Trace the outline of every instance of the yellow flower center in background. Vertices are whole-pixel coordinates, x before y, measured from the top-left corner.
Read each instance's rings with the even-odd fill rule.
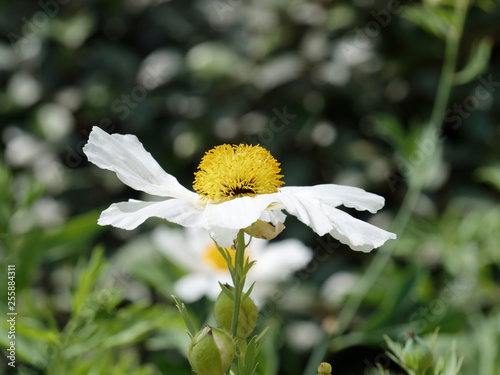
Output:
[[[279,187],[284,184],[281,180],[279,164],[269,151],[259,146],[245,145],[229,145],[225,144],[216,147],[206,153],[202,159],[196,173],[193,188],[203,199],[218,202],[245,196],[253,197],[259,194],[266,194],[278,192]]]
[[[202,258],[205,263],[211,266],[214,270],[219,271],[224,271],[228,272],[228,267],[226,262],[215,245],[214,243],[206,248],[202,255]],[[231,256],[231,261],[234,266],[235,251],[230,248],[226,248]],[[246,252],[249,250],[247,248]]]
[[[217,271],[224,271],[228,269],[227,264],[225,260],[220,253],[214,243],[205,250],[202,256],[204,261]],[[231,261],[234,265],[234,260],[235,252],[234,250],[228,249],[231,256]]]

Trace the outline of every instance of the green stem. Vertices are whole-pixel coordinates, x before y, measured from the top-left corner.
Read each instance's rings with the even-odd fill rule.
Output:
[[[445,58],[440,80],[436,96],[436,100],[433,109],[429,126],[428,125],[429,130],[439,130],[441,127],[445,113],[454,79],[456,67],[456,63],[459,47],[469,3],[469,0],[458,0],[456,5],[454,17],[453,25],[448,31],[446,43]]]
[[[458,0],[454,14],[454,27],[451,27],[447,35],[443,67],[430,120],[422,134],[421,142],[434,136],[440,131],[453,84],[460,41],[469,4],[469,0]],[[391,258],[396,248],[397,241],[392,241],[379,250],[360,280],[355,291],[348,300],[338,316],[338,328],[334,334],[342,335],[350,325],[361,304]],[[404,231],[413,213],[427,178],[413,178],[409,183],[408,189],[394,222],[393,231],[400,236]],[[312,352],[303,375],[308,375],[315,372],[315,366],[323,360],[327,352],[332,335],[325,333],[321,340]],[[424,161],[417,166],[415,176],[419,176],[426,168],[429,162],[434,158],[438,147],[434,147],[434,151],[424,155]]]
[[[242,293],[244,285],[245,279],[244,275],[239,273],[244,269],[244,256],[245,250],[244,231],[240,230],[238,233],[235,260],[234,268],[235,270],[235,274],[233,279],[234,285],[234,303],[230,334],[235,338],[238,324],[238,319],[241,302]]]

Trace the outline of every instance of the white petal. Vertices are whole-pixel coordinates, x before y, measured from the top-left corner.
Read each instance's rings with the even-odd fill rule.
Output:
[[[134,200],[112,204],[107,210],[103,211],[98,221],[98,225],[111,225],[123,229],[132,230],[149,218],[154,217],[162,218],[177,224],[189,227],[196,226],[204,226],[203,213],[198,207],[187,201],[176,199],[168,199],[168,200],[157,202],[146,202]]]
[[[251,297],[254,302],[259,310],[261,310],[267,300],[273,296],[274,294],[278,293],[279,296],[282,296],[282,292],[276,284],[272,282],[257,282],[252,290]],[[245,283],[244,291],[246,294],[253,281]]]
[[[196,255],[198,258],[205,252],[207,248],[213,245],[213,241],[210,237],[208,232],[204,227],[188,227],[185,229],[183,231],[187,245],[190,248],[186,251],[189,251]]]
[[[284,223],[286,219],[286,214],[283,213],[281,209],[267,209],[262,212],[260,217],[259,218],[260,220],[271,223],[275,226],[276,226],[279,222]],[[282,207],[281,203],[279,206]]]
[[[227,274],[217,273],[213,274],[197,272],[186,275],[177,281],[174,286],[174,290],[177,296],[184,302],[191,303],[205,296],[211,300],[215,301],[221,291],[219,283],[231,283],[231,279],[228,272]]]
[[[313,254],[312,250],[307,247],[300,241],[293,239],[289,239],[271,243],[264,248],[255,253],[256,264],[251,269],[248,276],[250,280],[257,281],[256,288],[259,281],[283,281],[288,278],[291,274],[301,269],[307,265],[312,258]],[[251,247],[254,244],[253,239]],[[255,254],[252,250],[251,254]]]
[[[360,188],[355,187],[331,184],[323,184],[307,187],[284,187],[280,190],[284,193],[291,193],[301,197],[318,199],[324,204],[334,207],[341,205],[358,210],[367,210],[372,213],[375,213],[384,206],[384,198],[375,194],[367,192]]]
[[[335,185],[319,185],[311,187],[289,187],[276,194],[287,212],[295,216],[301,221],[312,228],[317,234],[322,235],[328,233],[353,249],[367,252],[382,245],[387,239],[396,238],[395,234],[383,230],[352,217],[348,214],[335,208],[341,204],[361,210],[366,209],[373,213],[383,205],[383,198],[360,189]]]
[[[318,198],[309,194],[311,190],[299,188],[287,188],[289,189],[284,189],[279,193],[275,194],[288,213],[297,217],[300,221],[309,226],[319,235],[323,235],[329,232],[332,227],[329,219],[324,212],[323,206]]]
[[[352,291],[359,279],[359,276],[351,272],[343,271],[336,272],[325,281],[323,283],[321,290],[321,296],[322,300],[328,304],[336,306],[343,301],[346,295],[348,295]]]
[[[212,225],[207,228],[209,233],[210,237],[212,237],[220,247],[229,247],[233,245],[233,241],[237,238],[237,236],[239,229],[230,229]]]
[[[213,295],[213,290],[220,287],[216,279],[208,274],[200,273],[192,273],[183,277],[176,282],[174,288],[175,293],[182,301],[187,303],[191,303],[199,299],[208,294]]]
[[[215,280],[216,280],[216,284],[212,284],[208,290],[206,294],[208,298],[214,301],[216,300],[218,296],[221,292],[221,288],[219,284],[219,282],[222,284],[232,285],[233,283],[228,270],[227,272],[223,273],[222,272],[218,272],[214,275],[212,275]]]
[[[266,194],[262,195],[258,195],[255,197],[244,197],[238,198],[225,202],[217,204],[207,204],[205,211],[207,220],[210,224],[225,228],[234,229],[241,229],[247,227],[259,219],[262,213],[271,203],[276,202],[276,194]]]
[[[174,229],[163,226],[155,229],[152,233],[152,241],[163,255],[186,270],[192,271],[199,270],[199,254],[192,246],[188,245],[188,240],[187,242],[185,231],[181,229]]]
[[[213,285],[212,283],[213,287],[207,288],[207,290],[206,294],[207,298],[213,301],[215,301],[219,295],[221,291],[221,288],[219,284],[218,283],[219,281],[224,284],[225,283],[227,284],[228,282],[226,281],[222,282],[224,281],[217,280],[216,286],[214,283]]]
[[[341,242],[351,247],[351,249],[366,252],[368,252],[375,248],[382,246],[388,239],[395,239],[396,235],[365,222],[357,219],[342,211],[334,208],[324,207],[332,223],[333,228],[330,232],[330,234]]]
[[[88,143],[84,146],[83,151],[91,162],[104,169],[114,171],[119,179],[124,183],[136,190],[143,191],[153,195],[196,200],[198,195],[181,186],[176,178],[165,172],[155,160],[150,153],[146,151],[140,141],[133,135],[109,134],[94,125]]]

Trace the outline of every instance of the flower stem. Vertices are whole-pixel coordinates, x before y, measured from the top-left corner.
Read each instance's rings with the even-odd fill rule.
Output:
[[[444,61],[434,104],[429,122],[422,133],[420,141],[424,141],[439,132],[442,125],[453,84],[460,41],[470,0],[458,0],[455,7],[453,22],[453,26],[449,29],[446,42]],[[338,318],[338,328],[334,334],[342,335],[349,327],[361,304],[391,258],[396,248],[397,240],[389,243],[378,252],[359,282],[355,291],[347,301]],[[428,163],[436,156],[437,146],[433,152],[424,154],[424,159],[417,167],[416,176],[424,174],[423,178],[414,178],[409,181],[408,189],[394,222],[392,230],[400,236],[404,231],[413,213],[428,176],[425,176]],[[315,372],[315,365],[323,360],[328,350],[332,334],[325,334],[312,352],[303,375],[308,375]]]
[[[230,334],[234,337],[236,337],[237,328],[238,324],[238,319],[241,302],[242,293],[244,285],[245,279],[245,275],[243,274],[244,262],[245,245],[244,236],[244,231],[242,228],[238,233],[237,240],[235,260],[234,269],[235,270],[233,279],[234,285],[234,304],[233,311]]]

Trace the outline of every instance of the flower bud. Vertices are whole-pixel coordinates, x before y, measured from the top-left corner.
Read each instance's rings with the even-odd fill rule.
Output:
[[[240,308],[238,320],[238,325],[235,337],[242,339],[246,339],[252,332],[256,326],[258,311],[256,305],[250,297],[245,298],[245,293],[242,294],[242,302]],[[217,323],[220,327],[229,331],[231,329],[232,317],[234,305],[233,300],[223,292],[221,292],[216,300],[214,308],[214,315]]]
[[[197,375],[224,375],[231,364],[236,353],[236,346],[234,341],[228,333],[222,329],[212,328],[207,325],[204,329],[197,333],[192,339],[188,349],[188,359],[193,369]]]
[[[423,373],[433,365],[433,355],[431,350],[425,341],[421,338],[411,333],[409,338],[407,340],[403,349],[404,356],[403,358],[407,366],[414,371],[418,373]]]
[[[317,375],[331,375],[332,370],[332,366],[328,363],[326,362],[322,362],[318,367],[318,371]]]

